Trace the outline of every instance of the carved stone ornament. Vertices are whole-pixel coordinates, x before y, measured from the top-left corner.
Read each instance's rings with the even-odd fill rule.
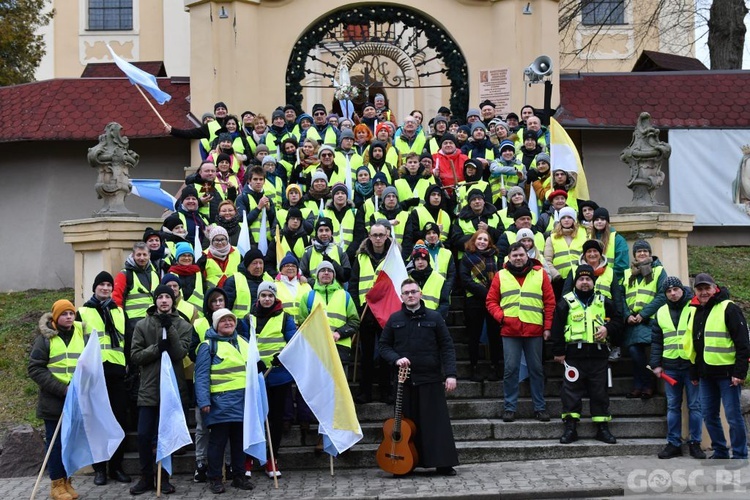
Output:
[[[657,202],[655,198],[655,193],[663,184],[666,175],[661,170],[662,162],[671,156],[671,146],[667,143],[659,140],[659,130],[651,125],[651,117],[649,113],[643,111],[638,119],[631,143],[621,154],[620,159],[630,167],[630,177],[626,186],[634,192],[631,206],[619,208],[619,213],[668,212],[669,208],[665,205]]]
[[[733,183],[733,200],[738,209],[750,216],[750,145],[744,145],[741,147],[743,155],[740,163],[735,181]]]
[[[138,215],[127,209],[124,203],[125,197],[131,192],[130,174],[129,170],[137,165],[139,161],[139,155],[128,148],[129,144],[128,138],[120,134],[122,127],[119,123],[111,122],[105,128],[105,133],[99,136],[99,143],[88,150],[88,161],[92,167],[98,169],[98,177],[95,187],[99,199],[104,199],[104,207],[92,215],[96,217],[127,215],[132,216]]]

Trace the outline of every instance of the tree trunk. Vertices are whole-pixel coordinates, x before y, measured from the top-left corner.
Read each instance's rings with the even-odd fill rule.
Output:
[[[726,69],[741,69],[746,29],[744,18],[748,11],[743,0],[714,0],[710,9],[710,18],[708,22],[708,46],[710,54],[711,70]]]

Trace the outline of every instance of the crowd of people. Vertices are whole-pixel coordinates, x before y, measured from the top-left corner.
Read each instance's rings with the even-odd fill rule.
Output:
[[[412,364],[414,399],[404,407],[427,428],[452,436],[447,411],[440,423],[426,422],[445,404],[443,391],[456,388],[455,352],[445,324],[452,295],[464,294],[471,381],[503,380],[503,421],[515,421],[521,360],[528,366],[535,419],[549,421],[544,391],[545,340],[553,358],[578,372],[563,382],[563,444],[576,441],[582,398],[588,394],[599,441],[612,443],[606,369],[625,349],[633,364],[633,384],[627,398],[652,398],[656,380],[646,366],[678,378],[680,384],[667,390],[669,443],[659,457],[680,455],[679,408],[684,387],[691,410],[690,454],[701,457],[699,421],[706,419],[717,459],[730,456],[717,423],[720,399],[728,412],[739,411],[739,382],[747,376],[748,330],[741,312],[709,276],[696,281],[696,297],[666,270],[645,239],[632,244],[632,262],[626,240],[611,226],[608,209],[576,195],[576,167],[554,163],[547,129],[531,105],[500,118],[489,100],[455,118],[445,106],[425,124],[423,112],[414,109],[397,125],[381,94],[350,120],[330,113],[319,103],[306,115],[290,104],[273,110],[270,118],[247,111],[236,117],[219,101],[197,129],[183,130],[166,127],[173,136],[199,139],[202,162],[177,193],[174,211],[165,215],[161,229],[148,228],[117,275],[101,272],[93,282],[93,295],[78,312],[68,301],[58,301],[40,324],[43,331],[32,350],[29,373],[40,386],[39,413],[51,438],[84,336],[98,331],[113,412],[125,428],[137,422],[141,477],[130,493],[139,494],[154,489],[153,441],[158,419],[158,375],[162,351],[170,354],[185,407],[196,405],[196,482],[208,481],[214,494],[224,492],[223,475],[239,488],[249,489],[252,460],[240,450],[245,360],[250,332],[256,333],[268,389],[271,448],[277,458],[282,435],[294,422],[301,426],[303,445],[314,416],[294,389],[291,374],[278,362],[278,354],[317,304],[323,304],[343,366],[352,371],[353,349],[361,353],[356,404],[372,403],[376,382],[382,402],[393,403],[393,367]],[[365,300],[393,244],[405,261],[409,278],[402,288],[403,309],[382,328]],[[418,446],[431,446],[420,464],[450,475],[458,461],[452,437],[439,446],[418,436]],[[49,469],[55,499],[76,498],[67,473],[53,457]],[[95,484],[130,480],[121,467],[120,449],[108,464],[96,464]],[[748,458],[742,417],[730,419],[733,458]],[[483,331],[489,346],[489,371],[480,362]],[[281,476],[278,461],[269,461],[264,470],[269,477]],[[249,250],[241,251],[244,228],[249,235]],[[418,338],[422,349],[404,339],[410,332]],[[174,491],[168,477],[162,483],[163,493]],[[685,331],[693,332],[693,343],[681,338]]]

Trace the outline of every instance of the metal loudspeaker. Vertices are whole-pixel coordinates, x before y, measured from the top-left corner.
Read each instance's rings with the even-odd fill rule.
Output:
[[[529,82],[538,82],[543,80],[544,78],[552,75],[552,61],[547,55],[543,55],[536,58],[524,71],[524,75]]]

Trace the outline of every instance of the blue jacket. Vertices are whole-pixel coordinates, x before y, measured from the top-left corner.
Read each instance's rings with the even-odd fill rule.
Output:
[[[244,388],[212,394],[210,392],[210,368],[212,364],[219,364],[222,360],[217,356],[211,357],[209,344],[201,343],[198,349],[195,367],[195,393],[198,409],[210,405],[210,413],[203,413],[204,425],[208,426],[219,423],[236,422],[242,422],[244,414]],[[238,343],[236,330],[231,337],[222,337],[211,327],[206,333],[206,340],[214,339],[218,342],[229,342]]]

